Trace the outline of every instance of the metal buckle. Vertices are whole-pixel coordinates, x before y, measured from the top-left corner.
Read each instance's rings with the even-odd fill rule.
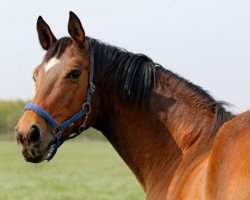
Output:
[[[86,112],[83,123],[78,129],[79,132],[83,132],[86,128],[86,123],[90,113],[91,113],[91,105],[88,103],[84,103],[82,109],[85,109],[86,111]]]

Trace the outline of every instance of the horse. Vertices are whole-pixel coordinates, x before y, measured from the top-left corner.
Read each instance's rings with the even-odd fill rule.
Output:
[[[71,139],[90,127],[100,130],[134,174],[145,192],[147,200],[176,199],[232,199],[236,197],[241,200],[250,195],[245,178],[247,171],[249,179],[249,155],[245,155],[249,147],[249,131],[238,137],[239,125],[237,118],[225,108],[223,103],[217,101],[203,89],[160,65],[144,54],[136,54],[87,36],[79,19],[74,12],[69,12],[68,30],[70,37],[56,38],[47,24],[40,15],[37,21],[37,30],[40,43],[46,53],[41,64],[36,67],[33,74],[33,78],[35,82],[35,95],[31,104],[26,105],[25,110],[16,127],[16,139],[26,161],[36,163],[52,159],[55,155],[57,150],[66,140]],[[237,166],[243,166],[238,172]]]

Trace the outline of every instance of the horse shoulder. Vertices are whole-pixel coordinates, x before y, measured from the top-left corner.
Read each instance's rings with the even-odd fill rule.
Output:
[[[234,118],[228,122],[224,124],[218,132],[213,144],[210,154],[208,166],[206,185],[206,192],[208,199],[250,199],[250,192],[249,188],[250,184],[250,121],[250,110]]]

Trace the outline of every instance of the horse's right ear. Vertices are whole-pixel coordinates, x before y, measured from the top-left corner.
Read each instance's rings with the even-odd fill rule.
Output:
[[[74,41],[75,42],[78,44],[83,45],[85,41],[85,33],[80,21],[80,20],[77,16],[76,14],[71,11],[70,10],[69,14],[68,31],[70,35]]]
[[[37,29],[39,40],[41,45],[44,50],[48,50],[49,48],[50,47],[55,43],[57,39],[56,38],[52,32],[50,28],[46,22],[45,22],[41,16],[39,16],[37,20]]]

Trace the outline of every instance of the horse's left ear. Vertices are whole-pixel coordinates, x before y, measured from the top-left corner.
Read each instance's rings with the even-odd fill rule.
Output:
[[[69,18],[68,27],[68,31],[70,35],[75,42],[79,44],[84,44],[85,40],[85,33],[80,21],[78,17],[71,11],[70,10],[69,16],[70,14]]]

